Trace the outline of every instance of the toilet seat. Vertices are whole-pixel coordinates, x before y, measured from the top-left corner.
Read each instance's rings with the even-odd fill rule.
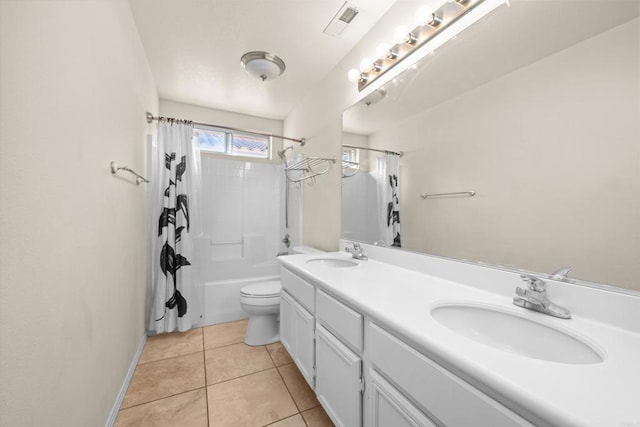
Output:
[[[281,288],[281,284],[279,280],[272,280],[274,281],[269,281],[257,283],[245,286],[241,288],[241,297],[258,299],[259,298],[266,298],[271,299],[275,297],[279,298]]]

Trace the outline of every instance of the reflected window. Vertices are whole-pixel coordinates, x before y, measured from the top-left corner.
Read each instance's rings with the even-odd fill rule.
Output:
[[[342,155],[342,159],[343,163],[345,163],[350,164],[348,163],[358,164],[359,162],[359,151],[358,149],[350,148],[343,148]]]

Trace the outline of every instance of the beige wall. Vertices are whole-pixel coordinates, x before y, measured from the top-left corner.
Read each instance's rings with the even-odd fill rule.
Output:
[[[325,251],[337,251],[340,234],[340,203],[341,173],[340,162],[336,162],[326,174],[316,177],[314,183],[309,180],[300,182],[303,189],[303,205],[302,228],[303,244],[312,246]],[[304,137],[308,140],[305,146],[294,145],[296,153],[300,152],[306,156],[332,158],[340,159],[342,130],[341,114],[336,110],[331,115],[311,103],[299,109],[289,116],[285,122],[285,133],[289,136]]]
[[[359,46],[349,53],[348,57],[339,64],[322,83],[313,88],[306,96],[290,113],[284,121],[284,131],[287,136],[304,137],[308,140],[304,147],[294,143],[294,152],[310,156],[341,159],[342,145],[342,112],[357,100],[357,91],[353,84],[346,79],[347,70],[352,67],[353,57],[362,57],[368,46]],[[326,174],[316,178],[315,183],[303,182],[303,222],[302,226],[303,244],[312,246],[322,250],[331,251],[337,250],[340,237],[341,181],[341,168],[339,160]]]
[[[146,257],[145,185],[137,186],[127,175],[113,177],[108,167],[111,159],[145,173],[145,134],[153,130],[144,121],[144,111],[157,112],[157,92],[126,0],[106,0],[102,1],[1,1],[0,100],[1,117],[0,152],[0,424],[4,426],[101,426],[106,421],[145,329]]]
[[[571,276],[640,290],[640,107],[638,102],[640,89],[639,26],[636,19],[486,84],[369,137],[371,147],[392,147],[405,152],[401,165],[402,238],[405,249],[512,266],[549,273],[563,265],[572,266]],[[467,198],[421,200],[419,194],[470,190],[477,189],[477,197]]]

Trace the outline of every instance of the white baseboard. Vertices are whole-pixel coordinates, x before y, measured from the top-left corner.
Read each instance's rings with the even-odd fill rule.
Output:
[[[117,396],[109,416],[105,424],[105,427],[112,427],[116,421],[117,415],[137,365],[140,358],[147,339],[147,334],[145,331],[139,343],[120,390]]]

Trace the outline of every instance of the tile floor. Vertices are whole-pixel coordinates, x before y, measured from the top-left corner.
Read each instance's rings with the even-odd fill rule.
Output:
[[[244,426],[259,427],[263,426],[280,427],[321,427],[333,425],[287,352],[279,342],[265,346],[250,347],[243,343],[247,320],[243,320],[190,330],[184,333],[174,333],[151,337],[147,341],[120,409],[115,425],[119,427],[130,426],[240,427]]]

